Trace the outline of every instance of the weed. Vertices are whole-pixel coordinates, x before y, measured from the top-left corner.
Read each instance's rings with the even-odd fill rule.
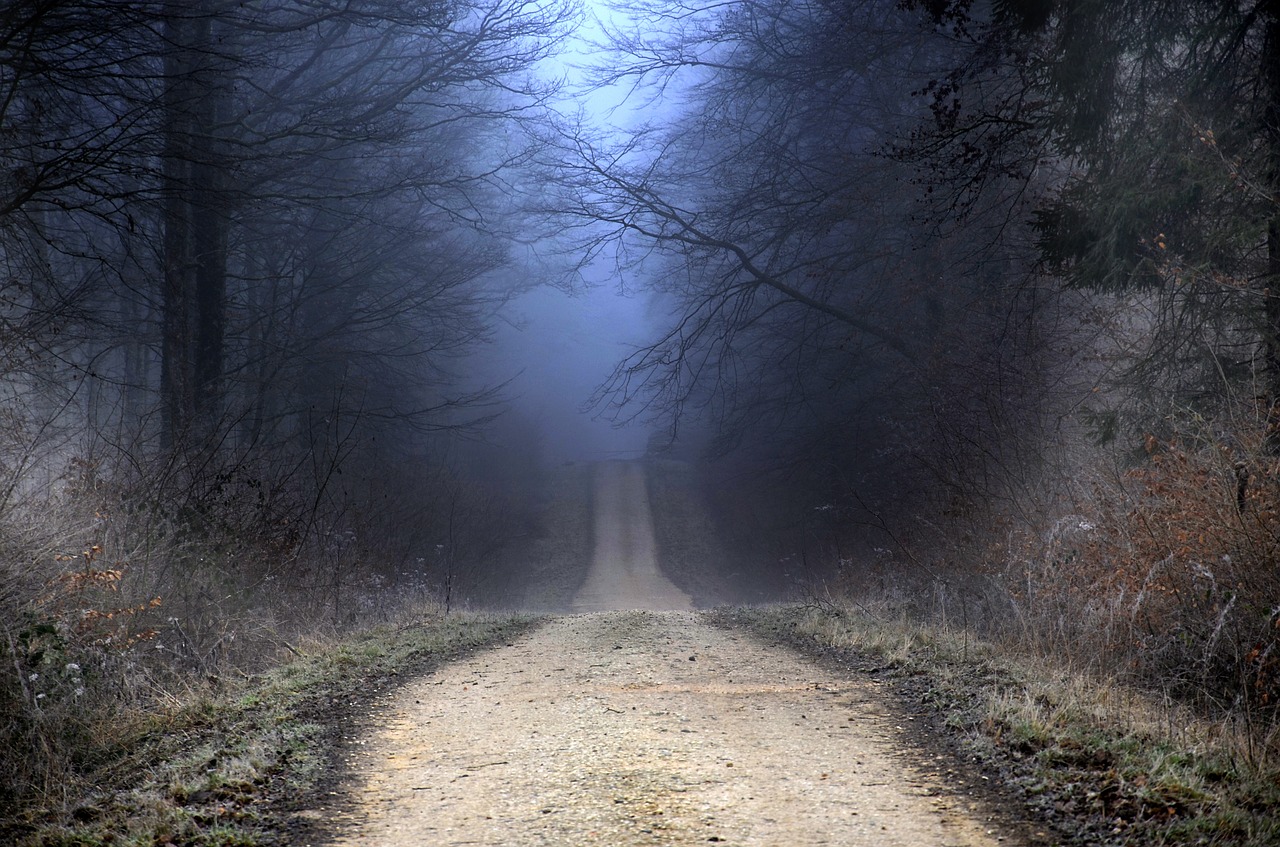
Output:
[[[151,714],[130,724],[130,732],[114,735],[114,755],[104,755],[76,776],[63,802],[28,807],[0,835],[32,847],[63,845],[153,845],[171,842],[203,847],[279,844],[282,813],[307,801],[323,777],[334,772],[333,756],[336,729],[347,717],[341,704],[365,698],[372,691],[421,672],[460,652],[508,637],[533,623],[529,617],[426,616],[410,626],[382,627],[332,644],[217,692],[201,692],[165,714]]]
[[[1133,845],[1197,843],[1259,847],[1280,842],[1280,822],[1273,813],[1280,805],[1280,766],[1241,756],[1241,726],[1208,719],[1186,703],[1162,698],[1118,680],[1081,672],[1068,653],[1048,658],[1015,645],[965,638],[953,631],[839,606],[834,613],[809,607],[780,606],[724,613],[724,618],[776,637],[781,635],[801,647],[857,658],[860,665],[890,676],[914,703],[934,708],[938,725],[961,740],[969,752],[1005,773],[1011,791],[1025,797],[1029,816],[1053,821],[1072,840],[1085,844],[1120,842]]]

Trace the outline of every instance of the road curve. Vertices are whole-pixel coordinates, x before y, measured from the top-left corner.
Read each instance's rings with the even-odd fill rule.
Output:
[[[339,806],[339,847],[449,845],[523,846],[596,844],[626,847],[657,845],[838,845],[888,847],[992,847],[997,843],[962,799],[950,797],[936,777],[908,765],[875,683],[836,675],[795,652],[709,625],[658,569],[643,465],[603,462],[594,471],[595,551],[590,573],[572,605],[579,614],[556,618],[511,645],[458,662],[405,687],[370,716],[383,728],[353,742],[347,766],[353,777]]]
[[[508,647],[472,657],[402,689],[384,714],[385,727],[355,746],[349,765],[355,776],[340,846],[417,847],[424,845],[610,845],[614,847],[721,844],[800,847],[831,845],[878,847],[993,847],[997,844],[963,799],[949,796],[938,778],[907,764],[875,683],[836,676],[799,654],[703,623],[696,612],[609,612],[560,617]]]

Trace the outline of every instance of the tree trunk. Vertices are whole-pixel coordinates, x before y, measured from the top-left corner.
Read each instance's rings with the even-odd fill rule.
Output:
[[[210,80],[210,88],[203,91],[198,121],[199,151],[194,169],[193,214],[196,269],[195,278],[195,301],[197,321],[194,356],[194,412],[199,426],[207,431],[216,428],[222,411],[222,379],[224,368],[225,315],[226,311],[228,210],[225,200],[226,180],[222,146],[219,140],[229,94],[224,75],[215,72],[216,78]]]
[[[1267,448],[1271,454],[1280,454],[1280,210],[1274,204],[1280,203],[1280,0],[1267,0],[1259,7],[1266,23],[1262,58],[1265,104],[1263,113],[1264,129],[1269,159],[1266,175],[1267,187],[1273,200],[1273,209],[1268,223],[1266,271],[1263,277],[1263,330],[1266,371],[1265,397],[1268,417]]]
[[[215,0],[206,0],[194,5],[178,3],[171,6],[165,29],[168,52],[165,63],[164,255],[162,373],[165,445],[173,449],[188,437],[210,438],[220,418],[225,334],[228,213],[226,198],[226,165],[220,140],[231,95],[223,60],[215,51]]]
[[[190,24],[179,5],[165,21],[165,39],[168,49],[164,65],[163,109],[164,113],[163,212],[164,225],[162,297],[161,390],[163,414],[162,443],[166,449],[177,448],[183,440],[194,413],[194,378],[190,345],[194,286],[191,241],[192,222],[187,194],[191,181],[191,126],[190,111],[192,92],[190,42]]]

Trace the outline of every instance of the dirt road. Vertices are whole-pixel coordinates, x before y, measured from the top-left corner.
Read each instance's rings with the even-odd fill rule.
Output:
[[[358,745],[351,761],[354,816],[343,829],[342,845],[684,845],[714,843],[742,845],[985,845],[997,843],[957,800],[895,752],[897,735],[872,683],[841,678],[790,651],[706,624],[695,611],[605,611],[557,618],[512,645],[458,663],[402,689],[384,716],[384,728]],[[597,544],[593,570],[576,603],[579,609],[686,606],[689,602],[656,570],[641,468],[615,465],[601,468],[596,488]]]
[[[573,600],[573,612],[588,612],[632,609],[655,610],[686,610],[692,608],[691,599],[662,574],[657,562],[653,526],[643,465],[638,463],[609,462],[596,465],[593,496],[595,550],[586,581]]]

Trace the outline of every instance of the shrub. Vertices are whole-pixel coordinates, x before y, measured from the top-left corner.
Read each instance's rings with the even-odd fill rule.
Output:
[[[1265,450],[1265,427],[1239,424],[1226,435],[1184,425],[1178,435],[1161,439],[1147,437],[1144,459],[1109,483],[1095,481],[1092,501],[1052,526],[1037,550],[1019,558],[1021,565],[1009,574],[1010,595],[1021,614],[1024,633],[1054,650],[1064,649],[1106,664],[1105,671],[1125,673],[1145,683],[1244,719],[1264,738],[1272,736],[1280,710],[1280,461]]]

